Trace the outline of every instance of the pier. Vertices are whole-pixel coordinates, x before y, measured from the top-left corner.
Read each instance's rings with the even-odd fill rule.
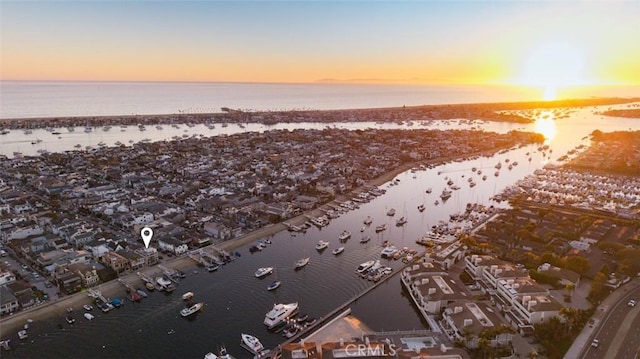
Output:
[[[419,258],[421,258],[426,255],[426,252],[422,252],[417,255],[415,260],[405,264],[401,267],[364,290],[360,293],[338,306],[326,315],[321,317],[312,325],[293,336],[282,343],[276,348],[272,352],[275,356],[280,353],[280,348],[284,345],[298,341],[303,338],[307,338],[322,330],[334,321],[349,314],[351,310],[351,305],[382,284],[387,282],[391,278],[400,273],[409,266],[413,264]]]

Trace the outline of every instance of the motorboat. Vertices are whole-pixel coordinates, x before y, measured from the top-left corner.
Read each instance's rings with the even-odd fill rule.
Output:
[[[73,324],[75,323],[75,319],[73,317],[69,316],[68,316],[64,319],[68,322],[66,323]]]
[[[416,208],[420,211],[418,212],[423,212],[425,209],[426,208],[424,204],[421,204]]]
[[[273,267],[262,267],[257,270],[254,275],[255,275],[256,278],[260,278],[268,275],[272,273],[273,271]]]
[[[185,308],[180,311],[180,315],[183,317],[187,317],[192,315],[196,313],[201,310],[204,306],[204,303],[200,302],[199,302],[187,308]]]
[[[398,252],[397,248],[393,246],[389,246],[387,247],[382,249],[381,252],[381,256],[384,258],[389,258],[393,256],[394,254]]]
[[[338,237],[340,241],[345,241],[351,237],[351,232],[347,230],[343,230],[339,235]]]
[[[193,292],[187,292],[182,295],[182,299],[186,301],[187,300],[189,300],[193,298],[194,294]]]
[[[309,263],[310,259],[309,257],[306,257],[301,259],[297,261],[296,261],[295,265],[295,269],[299,269],[305,266]]]
[[[358,273],[363,273],[372,267],[375,263],[374,259],[360,264],[357,268],[356,271]]]
[[[273,281],[267,288],[267,290],[271,291],[276,289],[281,285],[281,281]]]
[[[388,216],[394,216],[396,212],[397,211],[393,208],[391,208],[387,213]]]
[[[268,312],[266,314],[263,323],[265,325],[270,329],[276,328],[278,326],[285,323],[286,318],[287,319],[298,311],[298,302],[286,304],[281,303],[274,304],[273,308]]]
[[[331,254],[338,255],[344,252],[345,247],[343,245],[342,247],[337,248],[331,252],[333,253]]]
[[[241,334],[241,346],[246,349],[253,354],[256,355],[261,352],[265,349],[263,345],[257,337],[247,334],[242,333],[244,334]]]
[[[217,264],[211,264],[206,266],[206,270],[209,272],[212,272],[217,270],[221,267]]]
[[[371,217],[369,215],[364,221],[363,223],[366,225],[370,225],[373,221]]]
[[[88,313],[84,313],[84,315],[83,315],[86,319],[90,321],[94,319],[94,316],[92,314]]]
[[[360,241],[360,243],[366,243],[370,241],[371,240],[371,236],[363,236]]]
[[[321,251],[325,249],[329,246],[330,243],[325,241],[320,240],[317,244],[315,248],[316,250]]]
[[[384,231],[388,228],[388,225],[386,224],[382,225],[377,226],[375,230],[377,234],[378,233]]]
[[[426,191],[427,195],[428,194],[432,193],[432,188],[428,188]]]
[[[448,190],[445,187],[442,192],[440,196],[441,199],[445,200],[451,197],[452,193],[452,191]]]
[[[26,339],[28,336],[27,331],[25,330],[20,330],[18,333],[19,339],[22,340]]]
[[[210,352],[204,355],[204,359],[235,359],[234,357],[229,354],[224,346],[222,347],[221,347],[217,355],[212,352]]]
[[[399,218],[396,222],[396,226],[402,226],[407,223],[407,221],[406,217],[402,216],[404,217]]]
[[[86,304],[82,306],[84,307],[83,308],[87,311],[90,311],[94,308],[91,305],[87,304]]]

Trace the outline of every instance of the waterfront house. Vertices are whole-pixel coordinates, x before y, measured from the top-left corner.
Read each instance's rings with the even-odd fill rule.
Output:
[[[118,254],[125,258],[129,261],[129,267],[132,271],[136,271],[145,266],[146,258],[140,255],[136,252],[128,249],[122,249],[117,251]]]
[[[16,298],[20,307],[20,308],[24,309],[33,306],[35,303],[35,298],[30,284],[26,282],[22,281],[17,281],[12,283],[6,285],[6,286]]]
[[[157,264],[159,260],[158,250],[156,248],[149,246],[151,247],[146,248],[143,246],[134,250],[144,261],[145,266],[151,266]]]
[[[84,263],[74,263],[67,267],[68,271],[75,273],[80,277],[82,286],[85,288],[90,288],[96,286],[99,282],[99,277],[96,269],[97,263],[86,264]]]
[[[58,287],[63,293],[70,294],[75,293],[80,291],[82,287],[82,279],[78,273],[73,272],[69,270],[65,267],[66,268],[60,268],[55,272],[54,277]]]
[[[204,230],[205,234],[210,236],[216,239],[226,240],[232,238],[231,229],[223,224],[216,222],[209,222],[204,225]]]
[[[17,311],[20,307],[18,301],[16,297],[6,285],[2,285],[0,288],[0,315],[6,315]]]
[[[111,251],[104,254],[102,258],[103,263],[117,273],[118,276],[131,272],[130,261],[126,258],[114,251]]]
[[[187,244],[183,242],[172,236],[165,236],[158,239],[158,243],[159,249],[165,251],[170,252],[176,255],[180,255],[186,253],[188,249]]]

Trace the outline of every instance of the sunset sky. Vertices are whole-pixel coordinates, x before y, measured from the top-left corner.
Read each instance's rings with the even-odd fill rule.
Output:
[[[209,81],[268,82],[300,82],[329,81],[414,83],[419,84],[510,84],[544,86],[615,84],[640,85],[640,48],[639,1],[617,1],[437,2],[433,1],[391,2],[260,1],[256,2],[181,1],[79,1],[75,2],[45,1],[16,2],[3,0],[0,4],[1,22],[1,80]]]

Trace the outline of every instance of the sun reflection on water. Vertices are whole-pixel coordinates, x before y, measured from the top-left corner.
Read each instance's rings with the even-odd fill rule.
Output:
[[[534,131],[541,134],[545,137],[545,143],[548,144],[555,137],[557,133],[557,129],[556,124],[554,118],[554,113],[551,111],[542,111],[536,120],[534,126]]]

